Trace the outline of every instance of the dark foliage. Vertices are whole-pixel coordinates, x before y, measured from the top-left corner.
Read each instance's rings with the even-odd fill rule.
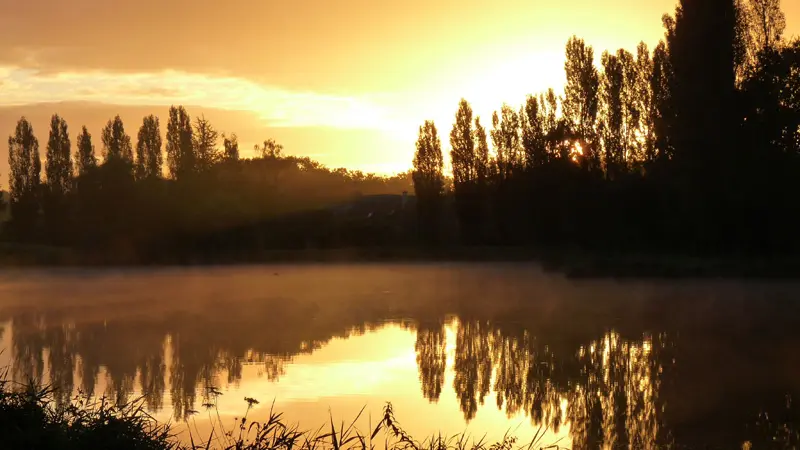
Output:
[[[65,449],[111,448],[135,450],[157,450],[178,448],[171,435],[168,427],[157,423],[144,411],[142,402],[116,405],[105,399],[94,401],[86,397],[79,397],[67,405],[57,406],[54,398],[55,390],[36,386],[32,384],[15,390],[9,381],[0,381],[0,431],[3,449]]]
[[[24,241],[35,237],[34,231],[37,227],[40,206],[41,170],[41,165],[39,153],[39,143],[29,122],[23,116],[16,126],[15,134],[8,139],[10,175],[9,187],[10,191],[11,231],[14,237]]]
[[[50,241],[58,244],[64,242],[69,238],[66,234],[70,220],[68,196],[73,188],[73,171],[71,145],[66,121],[55,114],[51,120],[51,128],[47,148],[45,174],[46,172],[46,182],[42,200],[42,204],[47,235]]]
[[[236,134],[221,135],[204,116],[193,120],[182,106],[170,108],[165,141],[168,178],[163,176],[159,120],[154,116],[144,118],[135,151],[119,117],[110,120],[102,133],[104,163],[98,166],[87,129],[77,138],[73,183],[66,123],[55,115],[48,145],[46,190],[41,191],[38,142],[24,117],[9,140],[11,221],[5,232],[6,239],[59,245],[77,249],[80,260],[112,256],[123,261],[181,261],[255,258],[262,251],[344,247],[387,247],[449,244],[511,246],[540,250],[730,256],[795,254],[800,248],[796,227],[800,216],[794,195],[800,188],[800,43],[783,40],[785,18],[776,0],[681,0],[673,15],[664,15],[665,37],[651,52],[643,42],[634,49],[603,53],[596,68],[593,48],[577,36],[569,39],[565,52],[565,92],[560,98],[553,90],[528,97],[520,108],[505,104],[491,116],[491,129],[486,131],[466,100],[461,99],[450,136],[452,179],[446,177],[442,145],[436,125],[428,120],[420,129],[411,173],[389,178],[326,168],[311,159],[285,156],[281,145],[270,138],[255,148],[256,159],[241,158]],[[415,196],[412,209],[407,194],[413,184]]]
[[[767,0],[683,0],[672,16],[664,16],[665,37],[651,54],[643,42],[634,53],[623,49],[601,55],[602,71],[594,67],[593,49],[577,36],[570,39],[566,47],[566,88],[562,99],[552,93],[529,97],[518,113],[507,104],[494,114],[491,133],[495,153],[489,160],[486,180],[478,181],[474,151],[480,147],[480,132],[471,143],[464,142],[469,103],[461,101],[451,135],[455,201],[464,244],[489,243],[604,252],[676,253],[694,255],[775,255],[795,252],[800,242],[792,229],[797,223],[796,202],[790,200],[798,189],[800,126],[800,77],[799,43],[781,40],[785,20],[776,1]],[[478,200],[478,192],[486,192],[489,208],[481,207]],[[475,230],[478,223],[483,223],[488,235]]]
[[[419,221],[422,238],[428,243],[435,242],[438,238],[444,191],[444,183],[443,170],[444,162],[440,140],[437,129],[432,121],[426,121],[424,125],[420,127],[413,164],[413,180],[415,192],[418,200],[417,205]]]

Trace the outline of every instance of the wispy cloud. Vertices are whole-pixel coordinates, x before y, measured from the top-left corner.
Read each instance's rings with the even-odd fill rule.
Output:
[[[166,71],[155,73],[112,74],[100,71],[47,74],[25,69],[10,67],[0,67],[0,106],[6,106],[50,102],[90,101],[129,105],[160,105],[183,104],[230,110],[252,111],[265,121],[265,125],[284,127],[326,127],[350,129],[391,129],[393,125],[388,108],[368,98],[339,96],[310,92],[294,91],[274,86],[266,86],[245,79],[233,77],[215,77],[176,71]]]

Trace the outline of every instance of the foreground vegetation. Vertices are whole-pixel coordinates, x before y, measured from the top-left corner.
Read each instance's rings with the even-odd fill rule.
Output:
[[[157,424],[144,410],[142,404],[114,405],[106,400],[90,401],[86,398],[75,399],[74,403],[61,407],[55,406],[53,389],[36,387],[32,384],[20,390],[14,389],[10,382],[0,380],[0,447],[12,449],[84,449],[105,448],[128,449],[177,449],[168,426]]]
[[[333,421],[313,431],[302,431],[295,425],[286,424],[281,414],[271,409],[265,422],[256,422],[248,419],[248,414],[259,401],[245,397],[247,408],[244,417],[235,419],[232,427],[226,427],[219,415],[213,413],[217,406],[212,402],[205,405],[213,426],[209,436],[203,437],[187,426],[188,444],[174,432],[171,424],[161,424],[146,412],[143,399],[120,404],[102,398],[95,400],[81,394],[66,405],[56,406],[54,389],[36,386],[32,383],[18,389],[10,382],[3,380],[0,384],[0,447],[8,449],[69,450],[104,448],[126,450],[185,450],[208,449],[243,450],[361,450],[380,448],[395,450],[511,450],[556,449],[563,448],[555,444],[543,445],[544,428],[540,428],[530,443],[523,445],[517,443],[517,439],[507,435],[500,441],[493,443],[473,439],[465,434],[449,436],[437,435],[418,441],[404,431],[395,417],[391,404],[386,405],[381,419],[374,429],[362,433],[355,425],[361,416],[361,412],[347,427],[343,422],[337,429]]]

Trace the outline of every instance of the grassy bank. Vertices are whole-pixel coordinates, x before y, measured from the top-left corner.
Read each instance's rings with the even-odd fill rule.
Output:
[[[378,448],[389,450],[508,450],[561,449],[558,443],[542,443],[545,430],[541,428],[531,442],[523,444],[508,435],[501,441],[492,443],[473,439],[466,434],[433,436],[420,441],[405,432],[395,417],[390,403],[385,406],[381,420],[374,429],[363,431],[355,427],[361,413],[347,425],[343,423],[337,427],[333,420],[312,431],[301,430],[295,425],[286,424],[280,413],[271,410],[268,419],[263,422],[249,421],[248,414],[258,401],[251,398],[244,398],[244,415],[228,427],[214,411],[216,407],[212,402],[204,406],[211,411],[212,430],[209,436],[199,436],[188,427],[188,438],[179,439],[170,424],[159,423],[145,411],[143,401],[115,404],[104,398],[94,400],[83,396],[77,396],[68,405],[56,406],[53,389],[36,387],[32,384],[22,386],[6,381],[0,381],[0,448],[12,450],[20,449],[55,450],[101,449],[142,450],[195,450],[202,449],[247,450],[371,450]]]

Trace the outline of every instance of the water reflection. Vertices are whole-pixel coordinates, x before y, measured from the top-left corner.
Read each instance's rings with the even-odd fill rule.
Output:
[[[501,275],[479,266],[450,267],[364,267],[347,269],[361,275],[342,285],[341,273],[329,268],[307,268],[278,282],[253,269],[240,273],[136,273],[127,278],[100,279],[95,292],[84,290],[79,298],[52,299],[66,285],[82,286],[81,282],[62,276],[40,284],[20,282],[5,290],[0,314],[2,342],[9,350],[15,380],[42,379],[62,388],[58,400],[65,403],[75,391],[105,394],[124,402],[139,392],[152,412],[167,409],[178,420],[186,419],[203,404],[203,386],[239,386],[250,367],[264,380],[280,385],[287,370],[303,354],[314,360],[337,339],[339,352],[318,364],[339,364],[339,373],[317,365],[318,378],[309,385],[337,384],[343,395],[355,395],[371,388],[366,379],[387,377],[407,363],[417,367],[420,397],[436,405],[447,391],[453,391],[459,411],[440,411],[444,416],[457,412],[469,424],[483,409],[494,408],[511,417],[523,414],[535,426],[542,425],[569,436],[571,448],[660,448],[677,444],[691,448],[710,444],[729,449],[749,443],[758,448],[783,448],[799,444],[795,399],[800,390],[800,359],[796,350],[800,336],[797,321],[799,286],[728,283],[577,283],[512,267]],[[379,365],[380,354],[404,346],[414,356]],[[300,289],[301,281],[312,278],[332,289]],[[355,350],[347,344],[370,333],[371,344]],[[393,402],[392,393],[376,391],[369,394]],[[110,290],[119,293],[110,300],[101,296]],[[151,286],[157,285],[162,289],[154,299]],[[216,296],[215,288],[229,293],[227,297]],[[424,418],[435,423],[443,417]],[[209,295],[186,296],[199,291]]]
[[[457,334],[454,369],[455,373],[453,388],[457,394],[461,408],[466,420],[472,420],[475,416],[479,405],[483,406],[485,398],[489,393],[493,370],[492,361],[492,341],[490,331],[487,324],[475,321],[459,324]],[[502,396],[498,396],[498,406],[502,401]],[[495,386],[495,390],[502,391]]]
[[[443,388],[446,366],[446,346],[445,327],[444,322],[434,326],[424,325],[420,326],[416,332],[416,341],[415,348],[417,356],[416,360],[419,370],[419,377],[422,388],[422,393],[425,398],[432,402],[438,401]]]

